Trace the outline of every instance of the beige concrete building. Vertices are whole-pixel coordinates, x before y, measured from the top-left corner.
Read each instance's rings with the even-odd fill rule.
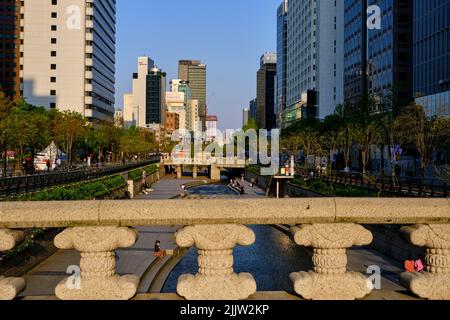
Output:
[[[133,100],[133,95],[132,93],[128,93],[123,95],[123,113],[124,125],[127,129],[128,128],[132,126],[136,126],[136,116],[135,118],[136,111],[134,107]]]
[[[179,79],[183,80],[188,81],[188,84],[192,91],[192,99],[199,101],[199,115],[204,126],[206,118],[207,113],[206,96],[207,84],[206,82],[207,78],[206,74],[207,68],[205,64],[200,61],[196,60],[180,60],[179,63]]]
[[[21,42],[20,75],[22,96],[31,104],[45,107],[78,112],[92,121],[105,120],[112,122],[114,117],[115,71],[115,28],[116,0],[33,1],[27,0],[22,2],[20,10],[22,17]]]
[[[175,113],[178,114],[179,118],[179,128],[177,129],[183,130],[187,129],[187,107],[185,101],[185,93],[181,92],[166,92],[166,108],[167,112],[171,113]]]

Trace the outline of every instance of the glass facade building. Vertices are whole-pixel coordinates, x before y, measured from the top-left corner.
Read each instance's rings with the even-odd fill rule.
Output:
[[[412,15],[413,11],[412,0],[368,0],[367,6],[377,5],[381,10],[381,29],[368,30],[368,53],[368,93],[376,99],[377,103],[376,110],[371,111],[376,112],[383,110],[390,110],[409,104],[412,100]]]
[[[147,101],[146,108],[146,124],[165,124],[165,96],[166,92],[165,88],[166,84],[166,74],[157,68],[153,68],[147,76],[147,90],[146,97]]]
[[[450,0],[414,0],[414,26],[413,81],[414,95],[416,99],[416,103],[425,107],[428,116],[446,116],[450,115]]]
[[[18,97],[20,93],[19,64],[18,62],[19,52],[20,17],[19,8],[20,10],[20,1],[16,0],[4,0],[0,2],[0,90],[10,97]]]
[[[276,90],[276,99],[275,112],[277,115],[277,126],[280,127],[282,120],[280,117],[282,111],[286,109],[286,103],[287,59],[287,26],[288,28],[287,20],[288,4],[288,0],[284,0],[282,4],[279,7],[277,13],[277,67]]]
[[[275,55],[271,54],[265,54],[261,59],[261,67],[257,73],[257,98],[256,119],[259,129],[272,129],[276,127],[275,102],[275,84],[277,63],[272,63]]]
[[[367,82],[367,29],[366,25],[367,17],[367,0],[345,0],[345,11],[344,18],[345,22],[344,49],[344,88],[345,102],[352,106],[357,105],[361,98],[368,93]]]
[[[351,106],[356,106],[364,96],[370,95],[375,98],[376,104],[371,112],[390,111],[397,112],[399,108],[410,103],[413,99],[412,88],[412,19],[413,5],[412,0],[345,0],[344,57],[344,82],[345,102]],[[375,16],[374,11],[368,12],[369,6],[377,6],[380,10],[380,28],[368,28],[367,21]]]

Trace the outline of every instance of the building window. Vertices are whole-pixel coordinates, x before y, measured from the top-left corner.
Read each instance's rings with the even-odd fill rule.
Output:
[[[56,90],[50,90],[50,95],[52,96],[56,96]]]

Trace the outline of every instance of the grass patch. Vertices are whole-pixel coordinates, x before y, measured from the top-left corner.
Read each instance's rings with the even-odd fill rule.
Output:
[[[330,183],[326,183],[321,180],[317,180],[315,179],[311,180],[307,180],[300,178],[296,177],[291,183],[305,189],[325,195],[343,197],[377,197],[380,195],[378,193],[364,188],[360,188],[352,186],[343,186],[337,185]]]
[[[86,182],[64,187],[65,186],[61,186],[46,190],[41,191],[31,195],[26,195],[18,198],[19,201],[48,201],[91,200],[104,197],[117,189],[126,185],[125,179],[120,175],[118,176],[113,176],[90,182]]]

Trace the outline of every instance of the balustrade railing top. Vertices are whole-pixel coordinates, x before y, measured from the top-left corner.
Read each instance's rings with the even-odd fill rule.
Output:
[[[261,225],[274,224],[346,223],[367,224],[425,224],[450,223],[450,199],[353,198],[313,198],[309,199],[275,199],[251,200],[245,199],[232,201],[219,199],[191,200],[111,201],[17,202],[0,202],[0,228],[62,227],[85,226],[150,226],[216,224],[257,224]]]

